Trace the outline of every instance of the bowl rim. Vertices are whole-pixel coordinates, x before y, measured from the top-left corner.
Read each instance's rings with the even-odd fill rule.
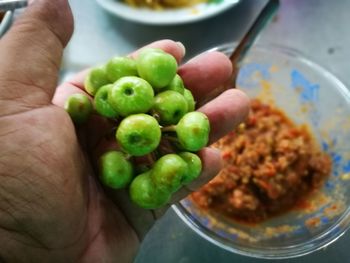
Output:
[[[182,204],[179,202],[170,206],[174,211],[186,225],[200,236],[215,245],[227,251],[235,253],[240,255],[263,259],[286,259],[304,256],[324,248],[328,246],[340,238],[350,227],[350,206],[346,209],[341,217],[332,225],[323,232],[315,236],[310,240],[289,246],[274,248],[265,248],[263,249],[238,245],[232,246],[228,240],[215,234],[215,236],[196,219],[192,216]],[[278,52],[284,55],[295,58],[313,68],[317,71],[325,75],[325,77],[335,83],[338,90],[350,105],[350,91],[342,81],[329,70],[315,62],[298,50],[284,46],[273,44],[256,44],[251,48],[269,52],[273,51]],[[208,49],[206,52],[218,51],[229,54],[231,53],[237,43],[224,43],[224,44]]]

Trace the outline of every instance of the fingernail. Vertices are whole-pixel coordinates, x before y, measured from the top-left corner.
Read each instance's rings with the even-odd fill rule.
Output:
[[[185,47],[182,43],[183,42],[178,42],[180,41],[176,42],[176,43],[181,50],[182,52],[182,56],[184,56],[186,52],[186,48]]]

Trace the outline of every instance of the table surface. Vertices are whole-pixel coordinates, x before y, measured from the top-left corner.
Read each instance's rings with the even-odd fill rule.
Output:
[[[88,66],[103,62],[115,55],[124,55],[152,41],[167,38],[182,42],[187,48],[187,59],[203,51],[222,43],[238,41],[262,7],[267,1],[245,0],[239,4],[219,15],[206,20],[190,24],[175,26],[149,26],[126,21],[108,14],[98,6],[95,0],[70,0],[75,20],[75,32],[65,51],[62,69],[62,79]],[[276,44],[295,49],[301,52],[333,73],[346,84],[350,83],[350,34],[349,19],[350,1],[300,0],[281,0],[282,4],[277,17],[261,35],[257,43],[264,44]],[[259,260],[230,253],[219,248],[204,240],[186,226],[173,211],[169,210],[150,232],[143,243],[135,261],[139,263],[144,262],[160,263],[217,262],[264,263],[268,260]],[[350,262],[350,252],[346,244],[350,244],[350,231],[325,249],[304,257],[277,261],[285,263],[324,262],[343,263]]]

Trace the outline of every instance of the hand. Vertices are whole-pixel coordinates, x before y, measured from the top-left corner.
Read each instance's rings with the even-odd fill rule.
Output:
[[[71,36],[73,25],[71,13],[66,0],[36,0],[0,42],[0,233],[0,261],[17,262],[130,262],[135,256],[140,240],[164,210],[148,211],[137,208],[130,203],[122,191],[110,191],[101,187],[96,179],[94,168],[98,156],[108,148],[113,147],[110,140],[104,136],[109,124],[98,117],[94,118],[85,126],[76,130],[68,115],[61,107],[69,94],[80,92],[84,93],[83,80],[86,72],[79,73],[73,80],[56,88],[62,51]],[[187,87],[193,91],[197,101],[201,101],[207,93],[227,80],[232,70],[229,60],[222,53],[212,52],[200,55],[180,67],[179,73],[183,78]],[[209,116],[211,127],[211,142],[215,141],[244,120],[248,112],[248,98],[238,90],[228,90],[199,109]],[[199,153],[204,165],[203,172],[199,179],[177,193],[173,201],[181,199],[216,175],[220,168],[220,154],[214,149],[206,148]],[[175,56],[179,63],[184,55],[184,49],[177,43],[167,39],[150,44],[154,47],[158,47]],[[137,56],[137,52],[130,55]]]

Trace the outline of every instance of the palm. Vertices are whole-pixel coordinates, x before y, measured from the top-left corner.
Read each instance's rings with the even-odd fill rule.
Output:
[[[15,185],[22,191],[24,200],[37,200],[28,205],[25,210],[19,212],[13,215],[19,220],[34,211],[27,225],[24,225],[24,235],[35,237],[34,240],[27,240],[34,245],[56,248],[59,250],[48,251],[47,257],[51,258],[56,253],[72,258],[82,255],[90,260],[103,254],[103,249],[97,253],[94,249],[95,245],[101,249],[105,244],[101,243],[102,236],[114,234],[116,241],[107,245],[119,250],[118,240],[134,245],[136,239],[131,229],[115,206],[106,200],[101,190],[96,184],[90,164],[80,146],[74,128],[68,115],[60,107],[51,106],[26,112],[13,117],[8,125],[8,129],[17,131],[1,137],[1,142],[18,141],[9,151],[17,157],[7,163],[8,167],[12,167],[10,176],[14,178],[23,177],[25,172],[25,180],[18,178],[18,182],[23,182]],[[27,141],[22,144],[17,140],[22,139]],[[99,235],[101,240],[95,238]],[[116,226],[115,222],[119,222]]]

